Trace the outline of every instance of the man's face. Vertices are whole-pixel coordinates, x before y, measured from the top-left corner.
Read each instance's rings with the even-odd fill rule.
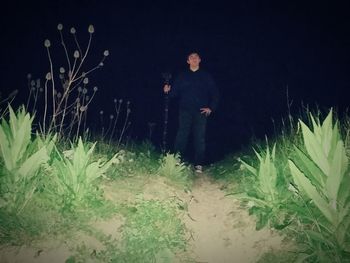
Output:
[[[201,61],[201,60],[198,54],[197,53],[193,53],[189,55],[187,61],[188,64],[192,67],[198,67]]]

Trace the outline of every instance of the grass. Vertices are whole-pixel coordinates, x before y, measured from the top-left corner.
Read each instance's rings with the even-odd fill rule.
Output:
[[[242,205],[248,209],[251,215],[256,217],[256,228],[260,229],[264,227],[279,229],[291,240],[296,240],[299,244],[299,248],[294,251],[297,256],[295,260],[302,262],[347,262],[350,258],[350,237],[349,233],[350,207],[349,173],[347,149],[348,141],[348,127],[347,122],[340,123],[334,115],[332,108],[322,122],[320,112],[316,113],[305,112],[304,121],[300,120],[287,127],[294,129],[289,130],[285,126],[281,136],[275,137],[271,151],[268,142],[264,148],[263,143],[259,142],[254,145],[254,151],[237,158],[241,163],[240,167],[232,157],[223,161],[213,168],[214,177],[234,178],[225,180],[239,186],[234,188],[226,187],[228,194],[233,194],[242,201]],[[226,164],[228,160],[231,164],[231,168]],[[265,258],[273,258],[271,254]],[[275,262],[280,262],[277,258]]]

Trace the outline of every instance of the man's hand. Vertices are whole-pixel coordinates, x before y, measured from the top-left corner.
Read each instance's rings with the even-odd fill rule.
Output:
[[[200,108],[201,114],[205,114],[205,116],[209,116],[211,114],[212,110],[211,109],[206,107],[207,108]]]
[[[166,93],[166,94],[170,91],[171,87],[170,85],[166,84],[165,84],[163,88],[164,93]]]

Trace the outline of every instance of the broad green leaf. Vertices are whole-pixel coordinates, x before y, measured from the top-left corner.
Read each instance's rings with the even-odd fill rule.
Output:
[[[239,161],[252,173],[256,176],[258,176],[258,174],[257,169],[256,169],[248,164],[242,160],[240,159]]]
[[[339,188],[337,200],[338,202],[338,206],[341,207],[345,207],[345,205],[350,203],[350,191],[349,187],[350,183],[350,172],[346,172],[344,176],[341,184]]]
[[[346,240],[346,235],[349,235],[350,223],[350,215],[348,213],[342,218],[341,222],[338,226],[337,230],[336,231],[336,237],[338,244],[344,248],[344,244]],[[349,212],[349,209],[346,211]]]
[[[302,151],[296,146],[294,146],[294,149],[297,155],[296,156],[294,161],[298,164],[299,169],[305,174],[318,189],[324,189],[326,183],[327,177],[317,165]]]
[[[327,158],[323,151],[322,147],[317,140],[315,136],[305,124],[301,121],[300,122],[301,124],[304,141],[305,146],[307,151],[311,158],[323,172],[324,174],[328,175],[329,173],[329,166]]]
[[[310,182],[307,178],[296,166],[290,159],[288,162],[291,170],[292,176],[294,180],[298,187],[303,189],[308,196],[308,197],[312,199],[315,204],[322,213],[327,219],[327,220],[333,224],[336,221],[334,217],[334,211],[331,210],[327,202],[320,196],[315,187]]]
[[[0,142],[1,154],[5,164],[7,170],[11,171],[14,167],[14,165],[12,155],[10,148],[9,142],[5,133],[2,127],[0,125]]]
[[[321,127],[321,139],[320,143],[322,144],[323,151],[327,157],[328,157],[332,147],[332,139],[333,135],[332,122],[332,108],[324,121]]]
[[[330,173],[326,184],[326,188],[328,196],[328,197],[332,203],[333,201],[335,205],[334,209],[336,209],[337,199],[339,188],[343,179],[345,173],[348,167],[348,161],[342,141],[338,141],[336,149],[335,147],[335,152],[333,160],[331,160],[330,167]]]
[[[39,169],[42,164],[48,161],[49,157],[48,158],[47,152],[45,147],[43,147],[35,153],[23,162],[18,171],[19,174],[24,177],[31,176],[35,175],[35,174]]]

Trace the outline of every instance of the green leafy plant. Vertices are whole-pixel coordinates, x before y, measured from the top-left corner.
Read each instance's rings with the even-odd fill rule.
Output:
[[[0,207],[5,207],[13,212],[18,213],[21,211],[32,197],[37,188],[38,183],[44,174],[41,171],[42,165],[47,163],[49,159],[49,155],[54,145],[55,137],[42,140],[38,134],[33,141],[31,135],[33,117],[26,113],[24,107],[21,107],[17,114],[13,110],[9,105],[9,123],[3,118],[0,127],[0,142],[1,158],[3,162],[3,167],[1,167],[2,176],[0,178],[1,183],[0,192]]]
[[[245,168],[249,170],[254,176],[251,181],[251,188],[246,192],[233,194],[238,198],[245,201],[248,201],[249,213],[257,216],[258,220],[256,225],[256,229],[259,230],[266,226],[270,221],[270,226],[280,230],[289,224],[289,214],[286,209],[286,200],[291,196],[285,187],[278,186],[278,173],[275,164],[275,159],[276,145],[274,145],[271,154],[268,146],[267,148],[265,156],[263,156],[256,151],[255,152],[259,162],[259,168],[255,168],[240,159],[239,160]]]
[[[77,204],[86,201],[87,197],[96,192],[97,188],[95,181],[103,176],[112,164],[117,161],[118,152],[108,161],[104,161],[100,159],[96,161],[92,160],[92,156],[96,143],[94,143],[90,149],[86,149],[80,137],[76,147],[72,146],[72,149],[61,153],[57,152],[57,158],[54,159],[52,165],[54,174],[53,178],[55,181],[55,188],[54,192],[64,198],[66,204],[72,205],[73,203]]]
[[[129,208],[125,214],[125,223],[120,230],[122,234],[120,239],[113,239],[105,234],[94,231],[90,231],[93,236],[97,238],[104,245],[103,249],[96,251],[95,255],[91,256],[91,249],[87,246],[80,246],[76,254],[70,258],[71,262],[85,262],[89,258],[96,262],[165,262],[173,262],[178,252],[180,253],[184,251],[186,247],[186,228],[178,216],[178,208],[171,202],[163,202],[152,200],[140,200]]]
[[[162,157],[160,161],[161,162],[160,166],[158,170],[158,174],[165,177],[170,179],[170,180],[183,186],[188,187],[190,186],[190,172],[189,167],[188,167],[182,162],[181,161],[179,154],[170,154],[168,153]]]
[[[350,258],[350,236],[349,232],[350,220],[350,176],[348,168],[348,160],[343,142],[340,135],[338,120],[333,126],[333,112],[331,109],[328,115],[322,124],[310,114],[313,127],[313,131],[303,122],[299,120],[302,130],[305,149],[295,148],[295,156],[289,160],[289,166],[295,183],[298,188],[298,194],[306,201],[306,205],[312,208],[315,207],[321,215],[317,220],[313,220],[310,228],[305,230],[309,240],[309,244],[313,247],[312,252],[305,256],[310,258],[315,257],[319,260],[327,258],[341,263],[343,258]]]

